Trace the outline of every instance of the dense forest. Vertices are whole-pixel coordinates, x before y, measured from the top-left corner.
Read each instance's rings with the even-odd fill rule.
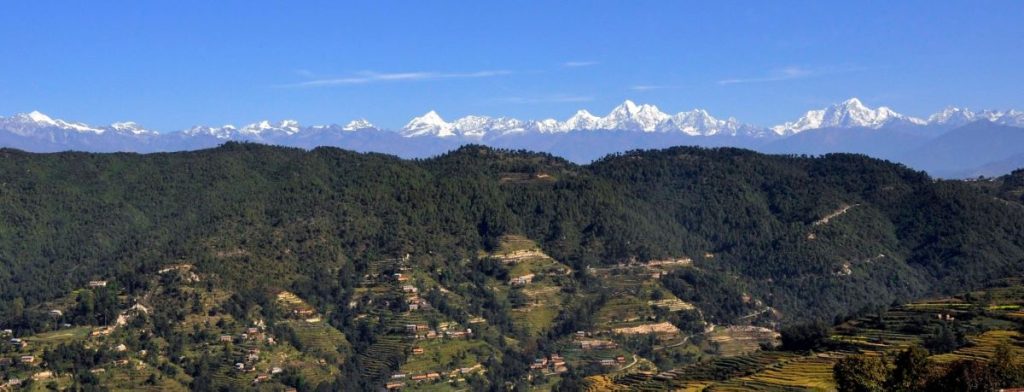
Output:
[[[746,311],[730,292],[750,294],[780,312],[785,322],[828,321],[861,309],[936,292],[956,292],[1020,270],[1024,257],[1024,207],[992,195],[1012,192],[987,189],[966,182],[937,180],[895,164],[858,155],[832,154],[819,157],[771,156],[738,149],[675,148],[613,155],[583,167],[550,155],[468,146],[432,159],[412,160],[326,148],[310,150],[232,143],[211,150],[147,155],[70,153],[34,154],[8,149],[0,151],[0,313],[9,319],[36,303],[58,297],[92,279],[113,278],[129,291],[144,283],[140,277],[170,263],[188,261],[241,289],[256,285],[290,286],[325,278],[322,272],[374,259],[414,255],[419,262],[445,265],[494,246],[497,237],[514,232],[538,241],[547,253],[576,269],[672,257],[692,257],[701,269],[670,275],[668,285],[679,297],[710,306],[717,317],[731,317]],[[823,219],[841,210],[841,219]],[[1019,175],[1003,181],[1010,187]]]

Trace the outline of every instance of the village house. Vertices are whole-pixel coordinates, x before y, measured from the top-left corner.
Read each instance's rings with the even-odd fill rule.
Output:
[[[406,324],[405,327],[405,331],[410,333],[414,333],[417,332],[417,325],[413,324]]]
[[[19,362],[23,364],[33,364],[36,362],[36,358],[34,356],[30,355],[24,355],[26,356],[22,356],[19,358]]]
[[[394,273],[396,274],[393,274],[394,279],[399,282],[403,282],[408,281],[409,278],[403,274],[399,273]]]
[[[4,330],[0,330],[0,337],[9,337],[13,335],[13,330],[11,329],[2,329]]]
[[[393,375],[392,374],[391,379],[403,379],[407,377],[407,374],[403,373],[397,373]]]
[[[270,380],[270,376],[267,374],[259,374],[254,378],[253,383],[254,384],[258,384],[264,382],[266,382]]]
[[[418,288],[414,287],[416,286],[408,285],[404,285],[402,288],[403,292],[408,293],[418,293]]]
[[[620,355],[615,358],[617,363],[622,364],[626,363],[626,359],[625,356],[621,355]]]
[[[271,370],[271,374],[279,374],[283,372],[283,369],[279,367],[273,367]]]
[[[599,340],[594,339],[590,340],[583,340],[579,341],[581,349],[586,350],[591,350],[612,349],[617,348],[617,344],[613,342],[605,340]]]
[[[13,361],[11,358],[7,357],[0,357],[0,366],[7,365],[9,365],[13,363]]]
[[[32,380],[37,381],[49,379],[53,377],[53,372],[48,370],[46,371],[41,371],[36,373],[31,376]]]
[[[421,347],[414,347],[412,350],[412,354],[415,355],[421,355],[425,353],[425,350]]]
[[[406,385],[402,382],[388,382],[386,385],[386,389],[391,390],[399,389],[405,386]]]
[[[532,282],[536,274],[528,274],[513,278],[510,280],[510,284],[514,286],[520,285],[524,285],[528,284]]]
[[[548,364],[548,359],[544,358],[538,358],[540,359],[535,359],[531,365],[530,364],[530,369],[536,370],[540,370],[546,368]]]
[[[233,337],[230,335],[220,335],[219,340],[221,342],[231,342],[233,341]]]
[[[611,359],[602,359],[597,362],[602,366],[608,367],[612,367],[616,365],[615,360]]]
[[[465,338],[468,336],[468,332],[462,331],[448,331],[444,333],[450,338],[457,339]]]
[[[107,285],[107,281],[103,280],[94,280],[96,281],[92,281],[88,282],[88,287],[93,288],[97,288],[106,287]]]

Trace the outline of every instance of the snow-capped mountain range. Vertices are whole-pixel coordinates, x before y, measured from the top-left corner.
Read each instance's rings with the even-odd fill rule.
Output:
[[[631,131],[649,133],[660,132],[664,133],[675,132],[693,136],[732,135],[746,134],[752,136],[764,135],[763,129],[751,125],[743,124],[732,118],[721,120],[710,115],[706,110],[698,109],[673,115],[666,114],[653,105],[647,104],[639,105],[628,99],[604,117],[598,117],[585,110],[580,110],[564,121],[558,121],[554,119],[532,120],[527,121],[505,117],[467,116],[448,123],[436,111],[431,111],[422,116],[414,118],[399,131],[402,135],[408,137],[434,136],[443,138],[452,137],[461,137],[481,139],[488,137],[497,137],[531,132],[540,133],[563,133],[577,131]]]
[[[638,104],[627,100],[602,117],[581,109],[563,122],[555,119],[532,120],[472,115],[447,122],[434,110],[414,118],[397,132],[404,137],[425,137],[482,139],[528,133],[552,134],[579,131],[626,131],[648,133],[677,133],[693,136],[713,136],[717,135],[763,137],[785,136],[822,128],[861,128],[878,129],[893,125],[926,126],[930,125],[953,126],[984,120],[1003,125],[1024,127],[1024,112],[1017,110],[1000,111],[988,110],[977,112],[965,108],[949,107],[924,119],[901,114],[885,106],[874,109],[866,106],[855,97],[826,108],[808,111],[800,119],[769,127],[761,127],[740,122],[734,118],[718,119],[702,108],[668,115],[652,104]],[[53,118],[37,111],[0,118],[0,129],[27,136],[40,129],[57,129],[74,132],[98,134],[111,133],[134,135],[158,135],[134,122],[119,122],[104,126],[95,126]],[[214,126],[199,125],[179,132],[188,136],[208,136],[224,140],[289,136],[300,133],[307,129],[329,129],[329,125],[303,127],[295,119],[275,122],[265,120],[240,127],[232,125]],[[344,131],[380,130],[367,120],[358,118],[339,128]]]
[[[795,120],[768,127],[746,124],[732,117],[718,118],[702,108],[670,114],[651,104],[639,104],[627,100],[601,117],[583,109],[562,121],[552,118],[536,120],[470,115],[448,122],[435,110],[414,118],[399,130],[384,130],[363,119],[354,120],[343,126],[334,124],[305,126],[294,120],[262,121],[242,126],[227,125],[215,126],[199,125],[177,132],[156,132],[133,122],[121,122],[99,126],[53,118],[37,111],[0,118],[0,146],[40,152],[79,150],[102,152],[121,151],[146,152],[190,150],[213,147],[227,141],[244,141],[300,147],[334,146],[363,151],[378,151],[408,157],[419,157],[437,154],[467,143],[546,151],[577,161],[586,162],[607,154],[638,148],[659,148],[677,145],[732,146],[779,153],[857,152],[900,161],[902,153],[921,148],[930,140],[960,128],[979,123],[1018,130],[1024,127],[1024,112],[1017,110],[976,112],[965,108],[949,107],[924,119],[899,113],[887,107],[870,108],[855,97],[825,108],[809,111]],[[1003,131],[1012,140],[1024,131]],[[983,146],[971,151],[979,155],[986,150]],[[969,135],[957,140],[971,140]]]

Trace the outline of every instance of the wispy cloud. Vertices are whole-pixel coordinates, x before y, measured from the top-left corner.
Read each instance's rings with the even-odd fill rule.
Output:
[[[322,78],[284,85],[283,87],[323,87],[366,84],[384,82],[403,82],[448,79],[465,79],[494,77],[512,74],[512,71],[504,70],[485,70],[472,72],[443,72],[425,71],[390,73],[372,72],[374,71],[361,72],[350,76],[334,78]]]
[[[562,64],[563,67],[572,68],[585,67],[594,66],[600,63],[596,61],[569,61]]]
[[[719,80],[718,84],[723,85],[753,83],[759,83],[784,81],[802,79],[827,75],[862,71],[868,69],[864,67],[851,66],[833,67],[810,68],[799,66],[789,66],[773,70],[764,76],[747,78],[736,78]]]
[[[651,91],[656,90],[679,89],[685,87],[680,85],[634,85],[629,87],[630,90],[640,92]]]
[[[553,103],[589,102],[595,99],[591,96],[559,94],[553,94],[555,95],[525,97],[519,96],[507,97],[496,99],[497,102],[516,104],[530,104]]]

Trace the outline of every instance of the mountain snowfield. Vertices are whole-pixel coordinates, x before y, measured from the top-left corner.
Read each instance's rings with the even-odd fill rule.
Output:
[[[117,122],[103,127],[53,118],[37,111],[0,118],[0,146],[40,152],[78,150],[102,152],[121,151],[146,152],[188,150],[212,147],[227,141],[247,141],[312,148],[321,145],[390,153],[406,157],[419,157],[437,154],[466,143],[477,143],[509,148],[525,148],[557,153],[576,161],[590,161],[606,154],[637,148],[656,148],[682,144],[713,146],[738,146],[767,152],[800,153],[855,152],[902,161],[900,154],[927,147],[927,141],[955,128],[979,122],[1016,129],[1024,127],[1024,112],[1017,110],[976,112],[965,108],[949,107],[924,119],[902,114],[887,107],[870,108],[855,97],[828,107],[809,111],[795,120],[768,127],[744,123],[732,117],[719,118],[700,108],[669,115],[652,104],[640,104],[627,100],[602,117],[582,109],[563,121],[551,118],[536,120],[471,115],[448,121],[433,110],[413,119],[397,131],[384,130],[361,118],[343,125],[323,125],[303,126],[296,120],[261,121],[239,127],[232,125],[213,126],[199,125],[182,131],[158,133],[133,122]],[[888,144],[885,149],[874,149],[871,144]],[[968,175],[973,173],[944,173],[939,175]]]

